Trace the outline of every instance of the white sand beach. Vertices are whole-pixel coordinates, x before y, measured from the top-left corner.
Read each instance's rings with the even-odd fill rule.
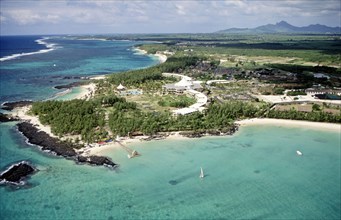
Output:
[[[155,56],[158,57],[158,58],[160,62],[161,63],[162,63],[166,62],[167,58],[167,56],[163,54],[159,53],[156,53]]]
[[[96,85],[95,83],[91,83],[89,84],[80,86],[82,90],[82,92],[81,92],[74,97],[74,99],[87,99],[91,98],[94,94],[96,90]]]
[[[13,109],[12,114],[14,116],[18,117],[22,120],[28,121],[32,124],[36,126],[39,130],[46,132],[48,134],[53,137],[57,137],[51,131],[51,127],[47,125],[44,125],[40,122],[38,117],[29,115],[28,112],[31,108],[31,106],[24,106],[26,107],[22,107]]]
[[[107,78],[106,77],[106,75],[100,75],[96,76],[90,77],[91,80],[99,80]]]
[[[331,123],[316,122],[297,120],[276,119],[264,118],[255,118],[251,119],[248,119],[244,120],[236,121],[236,123],[242,126],[253,125],[275,125],[293,127],[302,127],[323,130],[333,131],[337,132],[341,132],[341,124]]]
[[[168,57],[164,54],[162,52],[158,51],[157,53],[153,54],[150,55],[156,56],[159,60],[161,64],[162,63],[166,62],[166,61]],[[135,52],[136,50],[137,54],[145,55],[149,53],[145,50],[138,48],[134,48],[134,50]]]

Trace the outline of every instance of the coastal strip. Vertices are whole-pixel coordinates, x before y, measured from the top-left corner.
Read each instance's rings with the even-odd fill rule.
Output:
[[[239,127],[250,126],[262,126],[266,125],[291,127],[304,128],[337,132],[341,132],[341,124],[328,123],[318,122],[314,122],[298,120],[277,119],[263,118],[251,118],[253,119],[248,119],[236,121],[234,125],[230,130],[223,133],[217,130],[214,130],[202,132],[189,131],[177,132],[170,132],[166,134],[161,134],[163,140],[183,140],[191,138],[211,137],[228,136],[232,135],[238,131]],[[94,155],[96,154],[101,155],[105,155],[112,150],[120,147],[117,143],[113,142],[104,145],[100,145],[96,147],[90,148],[86,150],[86,155]],[[159,138],[149,138],[145,136],[144,137],[140,137],[132,138],[122,138],[121,142],[127,146],[149,140],[159,140]]]
[[[258,125],[271,125],[280,126],[295,127],[306,128],[322,130],[336,132],[341,132],[341,124],[331,123],[315,122],[299,120],[278,119],[270,118],[251,118],[253,119],[248,119],[237,121],[235,122],[241,126]]]
[[[138,47],[133,48],[133,51],[136,51],[136,54],[141,55],[149,55],[157,57],[160,63],[162,63],[166,62],[168,57],[160,52],[159,51],[154,54],[148,54],[148,52],[147,51],[142,49]]]

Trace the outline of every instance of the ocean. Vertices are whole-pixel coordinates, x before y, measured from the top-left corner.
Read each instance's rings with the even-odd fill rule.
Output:
[[[340,168],[340,133],[304,128],[296,128],[280,126],[245,126],[232,136],[176,140],[165,140],[136,143],[131,146],[139,152],[142,156],[128,160],[126,151],[117,148],[103,152],[121,166],[114,171],[104,167],[94,167],[86,165],[76,165],[74,161],[49,155],[26,143],[24,137],[17,132],[15,123],[0,123],[0,169],[3,170],[14,162],[28,160],[40,170],[29,179],[26,187],[0,187],[0,219],[193,219],[341,219]],[[53,86],[74,81],[67,76],[93,76],[135,68],[142,68],[157,64],[157,60],[153,57],[134,54],[132,47],[138,42],[81,40],[59,36],[42,40],[49,44],[54,44],[53,50],[19,57],[1,62],[1,102],[26,99],[39,100],[55,97],[56,91]],[[46,49],[39,44],[39,49],[14,53],[30,53]],[[205,179],[199,179],[200,167],[204,169]],[[297,156],[296,150],[300,150],[304,156]],[[31,40],[43,39],[37,36]],[[8,83],[12,85],[2,88]]]

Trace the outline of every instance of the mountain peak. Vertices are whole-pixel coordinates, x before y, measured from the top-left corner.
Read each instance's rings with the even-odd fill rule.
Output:
[[[291,24],[287,23],[288,22],[281,20],[283,21],[281,21],[275,24],[278,26],[293,26]]]
[[[250,29],[248,28],[233,28],[220,31],[217,32],[222,33],[307,33],[332,34],[340,34],[340,27],[330,27],[323,25],[318,24],[306,26],[304,27],[297,27],[292,25],[287,22],[282,20],[283,21],[278,22],[275,24],[269,24]]]

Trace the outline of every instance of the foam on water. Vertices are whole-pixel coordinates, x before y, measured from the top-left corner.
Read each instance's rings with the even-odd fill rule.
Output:
[[[50,44],[44,41],[46,39],[50,39],[48,38],[43,38],[35,41],[36,42],[39,44],[46,46],[47,49],[43,49],[35,52],[23,53],[18,54],[14,54],[0,58],[0,62],[1,62],[18,58],[20,57],[32,55],[46,53],[54,50],[57,49],[56,44]]]

